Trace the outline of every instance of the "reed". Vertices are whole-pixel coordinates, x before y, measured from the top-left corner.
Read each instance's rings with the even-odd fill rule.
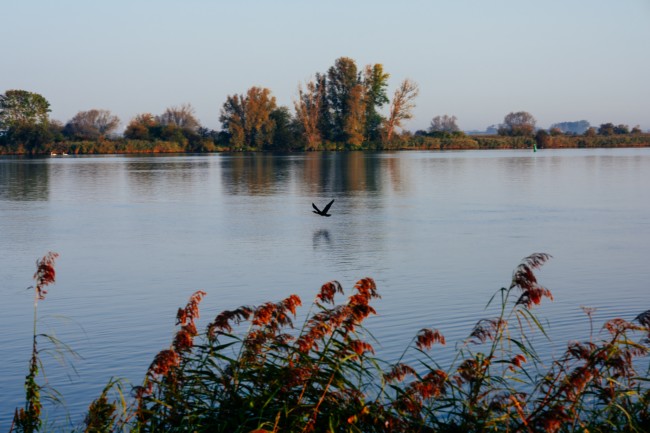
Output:
[[[438,329],[423,329],[414,336],[401,357],[391,364],[375,357],[375,341],[364,325],[365,319],[377,313],[371,303],[380,296],[374,281],[368,277],[357,282],[346,299],[341,283],[330,281],[320,288],[302,325],[293,325],[302,302],[296,294],[276,302],[224,311],[212,319],[203,332],[198,332],[199,306],[206,293],[198,290],[177,313],[177,331],[171,343],[154,357],[141,386],[135,388],[131,400],[108,401],[108,390],[118,384],[110,383],[99,398],[90,405],[83,430],[88,431],[173,432],[230,432],[253,433],[286,432],[634,432],[650,432],[650,391],[648,366],[638,374],[637,370],[646,361],[650,342],[650,310],[638,315],[632,323],[618,318],[606,322],[601,333],[584,342],[569,342],[563,356],[546,363],[537,354],[533,342],[547,333],[535,310],[544,302],[554,299],[551,292],[539,283],[534,272],[551,257],[546,254],[532,254],[516,267],[510,285],[499,289],[487,303],[496,315],[479,319],[468,337],[458,345],[453,362],[444,367],[435,361],[436,346],[447,344],[444,335]],[[34,395],[28,393],[28,403],[20,418],[35,431],[40,428]],[[413,365],[404,362],[407,353],[416,357]],[[590,309],[584,309],[592,327]]]

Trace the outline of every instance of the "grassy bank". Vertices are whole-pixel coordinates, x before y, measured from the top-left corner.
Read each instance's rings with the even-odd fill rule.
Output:
[[[412,136],[408,134],[397,138],[390,144],[375,143],[358,146],[354,150],[456,150],[501,149],[532,149],[535,144],[538,149],[549,148],[603,148],[650,147],[650,134],[636,134],[605,136],[569,136],[565,135],[547,136],[542,143],[532,137],[518,136],[500,136],[496,135],[436,137],[420,135]],[[111,140],[101,139],[94,141],[65,141],[49,143],[31,147],[20,144],[9,144],[0,146],[0,155],[41,155],[60,154],[77,155],[110,154],[192,153],[247,151],[259,151],[264,149],[247,148],[243,149],[232,149],[226,144],[216,142],[210,139],[191,142],[185,141],[141,140],[119,139]],[[350,150],[350,147],[342,143],[326,142],[314,147],[315,150],[326,151],[335,151]],[[294,147],[292,151],[305,151],[300,147]]]
[[[371,303],[381,295],[370,277],[358,281],[346,299],[342,285],[335,281],[324,284],[317,293],[304,322],[296,327],[293,322],[303,301],[296,295],[258,306],[243,306],[217,314],[199,331],[200,304],[207,293],[198,290],[177,313],[177,331],[172,342],[155,356],[141,384],[126,398],[119,382],[110,382],[98,399],[90,403],[85,423],[76,431],[189,432],[484,432],[647,432],[650,428],[650,392],[647,355],[650,348],[650,310],[638,315],[634,322],[614,318],[603,325],[604,334],[593,334],[588,341],[569,341],[565,353],[550,363],[542,363],[531,342],[533,337],[546,335],[535,309],[553,298],[551,291],[539,283],[534,272],[550,258],[547,254],[532,254],[516,267],[509,285],[498,290],[489,301],[496,315],[479,319],[468,338],[456,345],[456,357],[450,366],[441,366],[435,360],[436,346],[446,344],[444,336],[438,329],[421,329],[406,346],[402,358],[388,362],[374,356],[374,342],[362,323],[376,312]],[[26,383],[26,404],[17,410],[12,431],[29,432],[42,431],[39,376],[38,333],[34,327],[34,348]],[[38,262],[35,290],[36,303],[45,299],[45,287],[53,283],[55,254],[51,253]],[[417,363],[405,364],[406,354],[417,356]],[[591,310],[584,311],[591,320]]]

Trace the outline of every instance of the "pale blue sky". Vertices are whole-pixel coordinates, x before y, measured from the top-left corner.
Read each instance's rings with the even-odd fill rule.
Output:
[[[43,94],[52,104],[51,117],[65,122],[81,110],[95,108],[108,109],[121,118],[123,125],[137,113],[161,114],[167,106],[191,103],[203,125],[220,130],[218,119],[221,106],[228,94],[243,93],[253,85],[270,88],[280,104],[292,108],[298,84],[329,68],[339,56],[355,58],[358,66],[379,62],[391,74],[389,95],[405,77],[418,82],[420,89],[415,116],[406,126],[410,130],[425,129],[436,114],[456,115],[461,129],[482,129],[500,122],[511,111],[530,111],[541,128],[556,122],[586,119],[594,125],[610,121],[650,129],[650,0],[462,0],[434,1],[332,0],[322,1],[300,0],[130,0],[95,1],[85,0],[0,0],[0,91],[23,89]]]

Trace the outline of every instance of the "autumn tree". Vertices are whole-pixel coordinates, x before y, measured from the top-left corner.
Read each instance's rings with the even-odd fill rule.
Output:
[[[366,95],[364,85],[358,84],[350,90],[347,103],[347,112],[344,121],[344,126],[343,130],[346,144],[353,148],[357,148],[363,144],[366,129]]]
[[[405,79],[395,92],[390,106],[388,118],[385,120],[383,132],[385,141],[389,144],[397,128],[401,128],[404,120],[412,119],[413,115],[412,112],[415,107],[414,101],[419,92],[418,85],[409,79]]]
[[[277,108],[275,99],[268,88],[251,87],[245,95],[229,95],[221,110],[220,121],[224,130],[228,132],[230,146],[236,149],[260,149],[273,143],[274,130],[276,125],[270,114]]]
[[[298,100],[293,102],[296,114],[296,119],[300,127],[301,134],[305,144],[305,150],[313,150],[317,149],[322,140],[319,124],[321,109],[321,103],[323,99],[323,86],[319,86],[316,81],[309,81],[305,86],[305,90],[299,85],[298,92]]]
[[[535,130],[536,119],[530,113],[523,111],[512,112],[505,116],[504,123],[500,125],[498,131],[499,135],[512,136],[532,136]]]
[[[135,116],[129,123],[124,132],[124,137],[129,139],[144,140],[151,140],[150,129],[157,125],[156,118],[150,113],[143,113]]]
[[[431,122],[429,129],[429,133],[450,133],[459,132],[460,130],[457,124],[457,116],[450,116],[446,115],[441,116],[439,115],[434,117]]]
[[[93,140],[101,137],[105,137],[116,129],[119,125],[120,119],[108,110],[91,109],[91,110],[78,112],[64,127],[64,134],[70,137]]]

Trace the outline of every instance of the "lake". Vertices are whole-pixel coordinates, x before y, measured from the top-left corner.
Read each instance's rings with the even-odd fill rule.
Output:
[[[364,277],[374,277],[382,298],[374,304],[379,314],[366,324],[379,342],[374,344],[380,357],[389,360],[399,356],[414,334],[423,327],[436,327],[447,337],[447,346],[431,353],[444,364],[480,318],[492,316],[484,307],[494,292],[510,283],[512,272],[522,258],[538,251],[554,256],[537,274],[541,283],[552,291],[556,301],[544,304],[536,311],[547,323],[552,342],[540,342],[544,356],[558,356],[568,340],[588,337],[589,323],[580,306],[593,307],[596,330],[611,317],[630,319],[650,308],[650,151],[646,149],[576,149],[564,150],[363,153],[312,153],[289,155],[209,155],[0,158],[0,330],[0,430],[7,431],[15,408],[24,402],[23,384],[30,356],[33,315],[33,277],[36,260],[49,251],[59,252],[56,283],[38,307],[38,331],[54,335],[79,353],[79,359],[66,358],[74,365],[62,364],[44,341],[42,358],[49,383],[63,395],[74,422],[81,421],[84,411],[111,377],[123,377],[138,385],[154,355],[168,346],[175,331],[175,313],[196,289],[208,292],[201,306],[201,327],[222,310],[281,299],[294,293],[302,297],[305,311],[322,284],[337,279],[349,294],[355,282]],[[322,206],[334,197],[330,219],[312,214],[311,203]]]

